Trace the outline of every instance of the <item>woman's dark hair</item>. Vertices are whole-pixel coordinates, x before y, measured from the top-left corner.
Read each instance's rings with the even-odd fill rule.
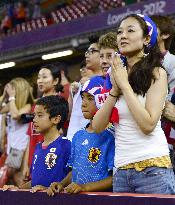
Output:
[[[61,83],[61,70],[57,64],[45,64],[47,65],[43,65],[40,69],[45,68],[49,70],[50,70],[51,74],[52,75],[54,80],[57,78],[58,78],[58,83],[55,87],[56,92],[63,92],[63,86],[59,83]]]
[[[62,116],[60,122],[57,124],[57,128],[59,131],[61,127],[62,129],[65,122],[67,119],[69,111],[69,108],[67,100],[60,96],[56,96],[50,95],[52,96],[48,96],[40,98],[36,103],[36,105],[43,105],[46,110],[48,114],[49,112],[50,118],[55,117],[58,115]]]
[[[80,64],[80,68],[82,68],[86,67],[86,61],[84,59]]]
[[[56,62],[55,65],[57,66],[59,70],[64,71],[64,74],[68,81],[70,81],[70,79],[68,73],[68,65],[64,62]]]
[[[152,47],[150,48],[145,46],[144,49],[145,54],[147,54],[148,55],[144,57],[133,66],[131,73],[130,73],[128,78],[129,80],[129,82],[134,92],[137,94],[144,96],[150,87],[152,82],[153,82],[156,80],[155,76],[153,72],[156,66],[157,67],[162,67],[161,60],[161,53],[158,46],[157,41],[156,44]],[[144,20],[139,16],[135,14],[131,14],[131,15],[126,16],[122,21],[130,17],[132,17],[136,19],[139,23],[143,31],[143,37],[144,37],[148,36],[149,30],[148,32],[148,28]]]
[[[171,45],[169,50],[171,54],[175,55],[175,32],[174,32],[172,40]]]

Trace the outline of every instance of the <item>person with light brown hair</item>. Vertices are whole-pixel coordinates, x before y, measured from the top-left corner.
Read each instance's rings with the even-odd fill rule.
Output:
[[[115,53],[118,49],[117,42],[117,37],[116,33],[112,32],[109,32],[109,33],[102,35],[99,39],[100,58],[100,65],[105,75],[108,70],[110,66],[110,62],[115,54]]]
[[[117,34],[114,32],[109,32],[105,34],[101,36],[100,36],[98,44],[100,49],[103,48],[113,48],[114,50],[118,49],[117,40]]]
[[[8,156],[5,162],[5,164],[8,168],[8,173],[9,177],[13,182],[14,183],[19,183],[20,179],[22,176],[17,179],[16,175],[17,173],[21,168],[22,163],[25,150],[26,150],[28,142],[28,137],[26,133],[27,132],[28,124],[22,124],[20,120],[22,114],[26,113],[30,113],[32,104],[33,104],[33,98],[32,89],[29,83],[23,78],[16,78],[7,83],[6,85],[2,96],[1,107],[0,113],[6,113],[7,131],[7,154]]]

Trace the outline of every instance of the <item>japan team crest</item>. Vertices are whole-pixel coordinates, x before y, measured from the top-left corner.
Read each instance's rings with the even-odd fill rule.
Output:
[[[96,148],[92,147],[89,151],[88,160],[93,163],[96,163],[98,161],[101,154],[101,150],[98,148]]]
[[[48,153],[45,158],[45,164],[47,165],[47,169],[50,169],[54,167],[56,163],[57,155],[56,154],[52,152],[53,153]]]

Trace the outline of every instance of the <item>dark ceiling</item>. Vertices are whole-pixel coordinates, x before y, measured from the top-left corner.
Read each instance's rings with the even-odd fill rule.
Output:
[[[50,63],[58,62],[63,62],[67,64],[68,66],[68,67],[73,65],[76,63],[80,63],[83,61],[84,57],[84,51],[82,50],[80,51],[74,51],[74,53],[70,56],[69,56],[58,58],[53,59],[45,61],[40,58],[42,57],[38,57],[34,56],[32,59],[31,57],[28,59],[21,59],[17,61],[14,62],[16,62],[16,66],[11,68],[8,68],[0,70],[0,84],[4,84],[3,85],[9,81],[13,78],[18,77],[23,77],[29,79],[38,72],[39,69],[42,65]]]

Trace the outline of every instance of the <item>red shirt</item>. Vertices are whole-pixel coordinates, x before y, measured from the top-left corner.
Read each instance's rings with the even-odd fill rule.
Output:
[[[63,86],[64,88],[63,89],[63,93],[60,93],[60,96],[64,97],[67,101],[69,97],[69,95],[70,83],[68,83]]]
[[[30,122],[29,125],[27,132],[27,136],[28,134],[30,138],[29,141],[29,156],[28,165],[31,166],[32,161],[34,152],[35,150],[36,145],[41,142],[43,142],[44,138],[43,135],[39,134],[41,133],[36,133],[33,125],[33,122]],[[35,105],[33,105],[32,108],[32,112],[34,112]]]

